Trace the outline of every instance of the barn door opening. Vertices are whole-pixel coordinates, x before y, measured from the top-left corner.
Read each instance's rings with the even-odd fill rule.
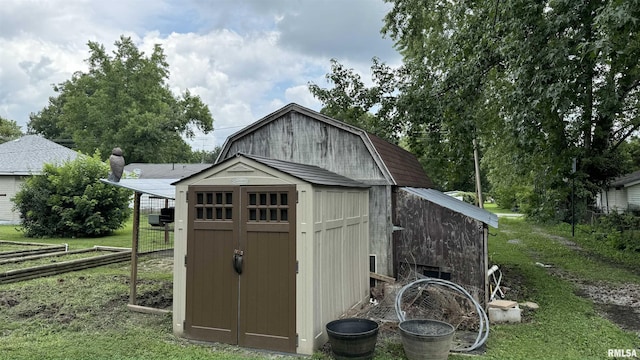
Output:
[[[190,338],[278,351],[295,352],[295,278],[296,268],[295,245],[295,186],[245,186],[239,187],[205,186],[190,186],[189,191],[189,221],[190,227],[187,240],[187,283],[185,332]]]

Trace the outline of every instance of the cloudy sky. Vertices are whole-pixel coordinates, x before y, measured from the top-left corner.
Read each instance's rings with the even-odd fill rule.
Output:
[[[375,56],[390,65],[398,65],[400,58],[390,39],[383,39],[380,33],[383,17],[390,7],[381,0],[121,0],[102,1],[80,0],[1,0],[0,5],[0,116],[17,122],[25,132],[30,113],[42,110],[53,94],[52,85],[68,80],[74,71],[87,71],[85,61],[89,56],[87,44],[89,40],[101,43],[110,51],[114,48],[113,43],[122,35],[130,36],[140,49],[150,54],[154,44],[161,44],[170,66],[169,86],[177,95],[188,89],[202,98],[213,114],[215,131],[207,136],[199,134],[191,145],[196,150],[210,150],[223,143],[227,136],[293,101],[318,111],[321,105],[307,91],[307,83],[312,82],[324,87],[329,86],[324,77],[330,70],[329,60],[333,58],[362,74],[363,80],[370,80],[371,58]]]

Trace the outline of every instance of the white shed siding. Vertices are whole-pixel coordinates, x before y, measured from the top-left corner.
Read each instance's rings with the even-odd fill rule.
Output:
[[[369,188],[318,187],[260,164],[245,163],[238,159],[228,161],[227,166],[210,171],[206,170],[181,183],[176,184],[176,199],[174,265],[174,286],[173,327],[175,335],[182,335],[184,331],[182,327],[186,314],[186,269],[182,260],[187,252],[186,246],[188,229],[186,194],[190,185],[262,185],[295,184],[298,195],[298,202],[296,206],[296,257],[298,261],[298,273],[296,277],[296,328],[299,338],[298,353],[310,355],[328,340],[324,326],[352,307],[368,300],[369,292],[369,273],[368,266],[369,244]]]
[[[626,188],[627,196],[627,207],[631,209],[636,209],[640,208],[640,185],[636,185],[630,186]]]
[[[15,196],[24,182],[21,176],[0,176],[0,222],[12,224],[20,222],[20,213],[12,211],[14,204],[11,199]]]
[[[367,300],[369,295],[368,274],[369,232],[368,195],[366,190],[359,190],[315,189],[314,194],[314,237],[315,249],[314,272],[316,279],[317,288],[315,292],[320,302],[315,308],[314,327],[316,342],[316,348],[328,340],[324,327],[329,321],[337,319],[345,310],[358,305]]]
[[[628,208],[627,197],[627,189],[623,188],[619,190],[613,188],[609,188],[604,194],[602,201],[603,207],[607,213],[615,211],[620,212],[624,211]]]

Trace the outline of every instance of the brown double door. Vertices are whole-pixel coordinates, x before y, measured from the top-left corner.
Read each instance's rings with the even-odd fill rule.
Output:
[[[186,263],[187,276],[185,333],[190,338],[256,348],[288,352],[296,352],[295,305],[295,281],[296,267],[295,244],[295,186],[190,186],[188,194],[189,222]]]

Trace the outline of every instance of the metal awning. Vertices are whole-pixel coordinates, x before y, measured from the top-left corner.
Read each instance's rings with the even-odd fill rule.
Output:
[[[485,210],[457,199],[453,197],[433,189],[405,187],[400,189],[420,197],[426,200],[467,216],[496,228],[498,228],[498,219],[497,215]]]
[[[175,199],[175,186],[171,184],[177,181],[180,179],[147,179],[125,178],[117,182],[110,181],[107,179],[101,179],[102,182],[108,184],[128,189],[136,192],[155,196],[168,199]]]

